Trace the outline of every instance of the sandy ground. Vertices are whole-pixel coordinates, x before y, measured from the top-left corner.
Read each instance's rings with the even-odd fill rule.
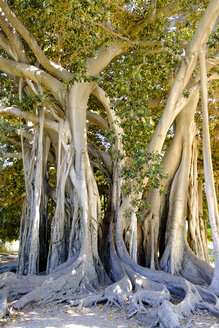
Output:
[[[118,309],[114,307],[107,307],[102,305],[90,308],[80,308],[76,307],[70,308],[69,305],[64,304],[60,304],[55,306],[43,306],[39,307],[32,305],[26,306],[21,312],[15,311],[10,318],[2,320],[0,325],[3,327],[12,328],[59,328],[57,327],[74,328],[134,328],[142,327],[149,328],[149,326],[140,324],[135,318],[128,319],[124,309]],[[182,327],[191,328],[197,327],[198,328],[219,328],[219,320],[206,312],[201,313],[187,318]]]

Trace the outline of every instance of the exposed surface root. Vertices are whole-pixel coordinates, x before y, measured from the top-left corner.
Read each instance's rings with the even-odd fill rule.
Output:
[[[213,278],[214,270],[210,265],[199,258],[193,253],[187,244],[186,245],[182,263],[182,267],[180,273],[184,278],[195,284],[205,285],[206,286],[210,284]]]
[[[181,277],[173,276],[165,272],[155,271],[144,268],[132,263],[132,266],[126,263],[121,262],[123,269],[123,278],[117,282],[107,287],[102,292],[96,292],[98,287],[94,272],[92,272],[86,264],[81,262],[77,269],[73,269],[73,265],[67,269],[64,269],[65,274],[61,275],[57,278],[56,274],[47,276],[18,276],[12,273],[4,273],[0,282],[1,293],[2,297],[0,301],[0,315],[4,316],[8,313],[7,302],[7,292],[11,300],[18,299],[12,306],[16,309],[20,309],[29,303],[33,302],[48,303],[58,303],[66,301],[72,306],[90,307],[95,306],[99,303],[104,303],[108,306],[125,307],[128,317],[134,316],[143,323],[146,323],[154,327],[158,325],[163,328],[173,328],[182,327],[182,323],[186,316],[195,313],[196,309],[207,310],[217,317],[219,317],[219,308],[218,299],[215,294],[202,287],[196,286],[187,281]],[[178,297],[177,301],[171,299],[171,292]],[[87,296],[83,296],[86,292]]]
[[[136,317],[140,322],[151,325],[152,328],[158,325],[163,328],[173,328],[182,327],[182,323],[186,316],[195,313],[195,309],[205,309],[217,316],[219,309],[217,304],[213,305],[204,302],[197,288],[189,282],[184,280],[184,297],[182,301],[174,303],[174,304],[170,302],[170,294],[166,288],[166,287],[161,284],[155,283],[136,274],[136,280],[131,279],[126,275],[119,281],[108,287],[102,292],[93,294],[83,298],[68,302],[72,306],[82,306],[86,307],[95,306],[99,303],[106,303],[106,305],[121,307],[121,306],[125,306],[128,317],[136,316]]]
[[[0,300],[0,319],[1,319],[9,314],[9,312],[7,302],[7,294],[8,292],[6,288],[3,288],[5,289],[1,291]]]
[[[81,260],[71,265],[67,269],[66,267],[60,271],[43,277],[35,276],[23,277],[26,278],[33,279],[37,278],[41,279],[35,287],[30,289],[26,294],[16,301],[12,306],[16,309],[20,309],[29,303],[34,302],[39,302],[43,304],[54,302],[62,302],[70,298],[74,293],[87,292],[93,292],[99,287],[98,282],[98,277],[94,266],[87,257],[84,261]]]
[[[0,296],[5,288],[7,289],[8,298],[11,302],[12,301],[16,299],[19,299],[21,296],[30,292],[35,288],[40,285],[44,282],[46,277],[42,276],[22,276],[9,272],[8,272],[1,275],[0,284]]]
[[[17,269],[17,263],[13,262],[13,263],[6,264],[4,265],[0,265],[0,274],[7,272],[13,272],[15,273]]]
[[[91,295],[88,296],[79,300],[68,302],[72,306],[80,306],[89,307],[95,305],[99,303],[106,302],[106,304],[111,306],[114,305],[118,307],[127,304],[128,298],[129,300],[129,295],[132,289],[132,285],[131,282],[127,276],[126,276],[118,282],[113,284],[109,286],[102,292]]]

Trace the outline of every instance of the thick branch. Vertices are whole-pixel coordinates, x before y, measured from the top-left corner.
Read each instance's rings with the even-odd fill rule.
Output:
[[[11,23],[24,39],[34,53],[36,57],[40,63],[49,73],[58,78],[68,81],[72,79],[73,75],[60,66],[49,60],[45,55],[35,39],[25,27],[21,23],[10,9],[8,5],[5,0],[0,0],[0,5],[6,16]]]
[[[63,84],[49,74],[33,66],[17,62],[7,59],[4,58],[0,56],[0,70],[8,74],[15,76],[26,78],[28,78],[36,83],[37,83],[41,85],[46,88],[44,89],[50,90],[57,99],[61,104],[65,103],[65,96],[66,92],[64,88]]]
[[[197,63],[201,45],[206,43],[209,36],[214,27],[215,24],[218,17],[219,7],[219,2],[216,0],[211,0],[205,13],[200,21],[199,25],[194,36],[190,44],[186,55],[182,63],[179,71],[175,80],[169,96],[164,110],[161,118],[157,126],[154,134],[150,142],[149,151],[153,151],[155,150],[160,151],[162,147],[164,141],[168,130],[175,118],[183,107],[177,105],[183,98],[183,91],[191,77]]]
[[[95,147],[95,145],[91,145],[91,143],[89,143],[88,148],[89,153],[94,157],[96,158],[101,162],[103,162],[110,174],[111,172],[112,174],[112,161],[111,156],[107,153],[102,151]]]
[[[13,116],[21,118],[23,118],[36,124],[39,124],[39,118],[33,114],[28,112],[25,112],[17,108],[13,107],[9,107],[5,108],[0,108],[0,116]],[[58,124],[49,120],[44,119],[44,127],[48,129],[58,132]]]
[[[20,61],[24,63],[28,63],[28,59],[27,59],[23,44],[19,36],[14,28],[10,25],[3,12],[1,10],[0,13],[0,24],[2,28],[2,29],[7,37],[14,55],[16,57],[11,57],[17,61]]]
[[[88,111],[87,112],[87,118],[90,122],[95,124],[100,127],[100,128],[104,130],[109,129],[109,126],[106,120],[96,113]]]
[[[99,49],[94,57],[87,60],[87,74],[93,76],[97,75],[100,71],[104,69],[115,57],[121,54],[126,50],[129,45],[124,42],[120,41],[122,42],[114,42],[107,47],[103,47]]]
[[[12,59],[17,60],[17,56],[14,54],[13,50],[9,41],[4,35],[1,31],[0,34],[0,45],[5,51]]]

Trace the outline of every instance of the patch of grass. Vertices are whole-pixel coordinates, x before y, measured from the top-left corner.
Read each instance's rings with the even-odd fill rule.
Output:
[[[2,255],[6,254],[4,255],[13,254],[18,254],[18,251],[7,250],[5,249],[0,248],[0,252]]]

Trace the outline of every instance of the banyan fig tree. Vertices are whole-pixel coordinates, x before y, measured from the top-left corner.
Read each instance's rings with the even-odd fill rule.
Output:
[[[179,327],[186,316],[198,309],[205,309],[218,317],[219,273],[219,221],[214,180],[216,118],[216,97],[218,56],[216,47],[219,4],[217,0],[204,1],[188,0],[169,1],[81,0],[18,0],[0,0],[0,89],[1,143],[1,155],[5,160],[5,164],[22,161],[25,185],[25,194],[20,226],[20,245],[17,273],[2,273],[0,285],[4,306],[1,312],[3,316],[7,311],[6,300],[15,300],[13,307],[19,309],[31,302],[67,302],[72,305],[92,306],[100,302],[126,306],[129,316],[135,316],[150,326]],[[203,205],[206,213],[206,198],[214,248],[215,270],[210,264],[208,255],[206,218],[203,214]],[[181,301],[173,302],[175,297]]]

